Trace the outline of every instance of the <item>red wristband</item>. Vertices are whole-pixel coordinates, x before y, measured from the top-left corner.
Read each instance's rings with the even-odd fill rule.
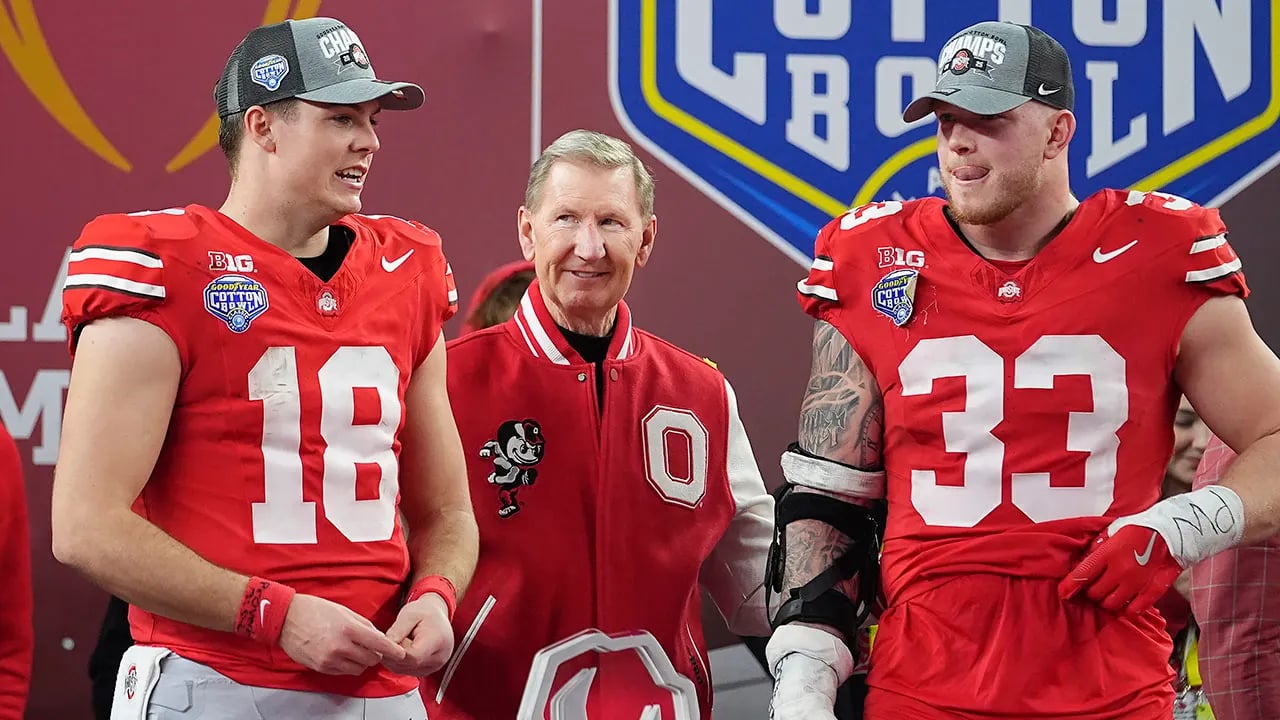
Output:
[[[447,607],[448,617],[451,621],[456,610],[457,600],[456,588],[448,578],[440,575],[432,575],[424,578],[415,583],[410,590],[406,599],[406,604],[414,601],[429,593],[435,593],[443,599]]]
[[[235,634],[272,647],[277,644],[282,630],[289,606],[295,594],[294,588],[258,577],[251,577],[243,596],[234,629]]]

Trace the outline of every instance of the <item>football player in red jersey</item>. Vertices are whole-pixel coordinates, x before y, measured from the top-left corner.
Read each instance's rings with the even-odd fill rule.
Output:
[[[1075,130],[1071,68],[1063,47],[1036,27],[983,22],[959,33],[942,49],[936,90],[907,107],[904,120],[936,114],[939,164],[948,199],[871,203],[835,219],[819,234],[812,271],[799,285],[802,307],[816,319],[811,380],[802,406],[799,440],[783,457],[788,493],[778,502],[784,599],[769,648],[776,720],[831,717],[831,696],[852,665],[846,642],[875,588],[850,576],[875,577],[876,528],[861,507],[884,495],[889,503],[880,570],[885,598],[871,660],[866,716],[875,720],[980,719],[1166,720],[1172,713],[1170,642],[1152,606],[1182,569],[1227,548],[1267,537],[1280,525],[1280,435],[1280,362],[1254,332],[1242,301],[1248,291],[1218,213],[1169,194],[1105,190],[1078,202],[1069,189],[1067,150]],[[1209,426],[1243,454],[1220,485],[1159,500],[1180,394],[1184,391]]]
[[[451,609],[474,568],[478,539],[448,395],[442,324],[455,311],[456,294],[438,235],[423,225],[393,217],[360,215],[361,191],[380,141],[374,127],[379,110],[411,110],[424,102],[418,85],[378,80],[356,33],[335,19],[313,18],[256,28],[234,50],[215,89],[222,147],[231,165],[232,185],[222,208],[184,208],[98,217],[85,228],[70,255],[63,310],[74,358],[53,497],[54,555],[131,604],[132,647],[121,662],[112,717],[424,718],[417,678],[442,666],[452,650]]]
[[[533,165],[518,222],[521,249],[537,273],[511,320],[450,341],[449,387],[467,459],[472,498],[483,543],[474,581],[454,620],[460,646],[443,673],[426,678],[422,690],[432,720],[686,718],[711,717],[711,678],[699,607],[704,587],[735,633],[762,637],[769,631],[761,582],[772,530],[772,499],[766,492],[729,384],[716,366],[635,326],[624,298],[636,270],[648,262],[657,232],[652,176],[625,142],[599,133],[576,129],[553,142]]]

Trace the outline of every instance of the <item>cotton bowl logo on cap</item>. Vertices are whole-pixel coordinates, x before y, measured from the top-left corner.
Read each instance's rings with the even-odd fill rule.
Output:
[[[250,69],[250,73],[252,81],[272,92],[278,90],[282,81],[288,74],[290,69],[286,58],[278,54],[272,54],[263,57],[254,62]]]
[[[212,315],[225,322],[230,330],[236,333],[243,333],[247,331],[252,321],[263,314],[269,307],[267,293],[264,287],[257,281],[242,275],[223,275],[212,281],[204,290],[205,307]]]

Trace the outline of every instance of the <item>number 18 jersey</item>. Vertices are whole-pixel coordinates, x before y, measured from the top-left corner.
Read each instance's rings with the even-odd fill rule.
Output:
[[[890,506],[883,560],[886,591],[891,604],[954,574],[980,572],[1022,577],[1062,578],[1086,543],[1115,517],[1138,512],[1155,503],[1171,450],[1173,421],[1179,394],[1171,378],[1182,328],[1202,302],[1217,293],[1247,294],[1247,288],[1217,212],[1167,194],[1104,190],[1081,203],[1066,228],[1021,268],[985,261],[958,236],[938,199],[868,204],[832,221],[819,235],[813,269],[798,289],[806,312],[838,328],[869,368],[883,395],[885,419],[884,455]]]
[[[220,213],[196,205],[164,211],[99,217],[86,227],[70,255],[63,300],[73,353],[79,329],[98,318],[125,316],[145,320],[166,332],[178,350],[182,375],[167,435],[151,476],[133,509],[211,563],[245,574],[261,576],[344,605],[385,631],[397,615],[410,561],[396,511],[399,494],[399,434],[405,420],[404,394],[413,371],[425,360],[455,306],[456,294],[437,234],[422,226],[399,218],[352,215],[338,221],[354,238],[339,271],[325,282],[283,250],[260,239]],[[319,675],[293,662],[282,650],[131,608],[132,633],[137,643],[163,646],[245,684],[369,697],[390,696],[413,689],[417,682],[375,666],[359,677]]]

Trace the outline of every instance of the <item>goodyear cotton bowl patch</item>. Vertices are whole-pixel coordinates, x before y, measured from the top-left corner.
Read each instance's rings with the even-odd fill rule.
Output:
[[[900,328],[910,319],[914,309],[914,298],[919,272],[911,269],[903,269],[888,273],[872,287],[872,304],[874,309],[889,317]]]
[[[252,321],[263,314],[269,307],[266,289],[257,281],[242,275],[223,275],[212,281],[204,290],[204,300],[206,309],[213,315],[226,323],[230,330],[236,333],[242,333],[248,330]]]
[[[610,86],[615,112],[636,141],[799,263],[809,265],[816,233],[830,218],[870,201],[942,195],[932,115],[909,125],[900,119],[907,103],[932,89],[940,62],[956,63],[955,52],[938,57],[947,39],[968,25],[991,19],[1035,24],[1062,42],[1072,60],[1078,125],[1070,155],[1073,190],[1082,198],[1103,187],[1160,189],[1210,206],[1219,205],[1280,161],[1280,87],[1277,3],[1242,0],[1138,0],[1134,2],[995,0],[949,3],[914,0],[611,0]]]

